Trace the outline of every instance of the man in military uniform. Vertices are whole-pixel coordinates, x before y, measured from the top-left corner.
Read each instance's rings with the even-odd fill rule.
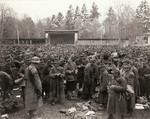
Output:
[[[143,62],[142,65],[138,70],[139,76],[140,90],[140,96],[145,96],[146,90],[146,86],[145,88],[146,83],[146,79],[145,74],[147,74],[147,69],[148,67],[146,62]]]
[[[103,109],[106,109],[108,98],[108,92],[107,88],[110,78],[111,80],[111,75],[109,74],[107,70],[107,66],[106,65],[102,65],[100,68],[100,75],[101,73],[100,78],[100,85],[99,92],[98,101],[101,105],[102,104]]]
[[[58,62],[57,69],[57,73],[58,71],[57,76],[57,90],[56,88],[57,92],[57,101],[62,104],[64,103],[65,98],[64,85],[64,80],[65,76],[64,78],[65,74],[63,66],[63,62],[65,61],[62,60]]]
[[[121,117],[118,119],[124,119],[124,116],[127,112],[127,104],[125,96],[125,92],[127,84],[126,78],[125,80],[122,76],[121,78],[120,71],[114,68],[114,70],[113,68],[111,72],[112,74],[112,78],[109,82],[108,87],[107,85],[108,91],[108,98],[107,111],[109,115],[107,119],[114,119],[113,116],[115,114],[116,114]]]
[[[44,67],[43,74],[42,86],[43,90],[42,91],[42,95],[44,99],[48,99],[49,98],[50,86],[50,82],[49,73],[53,63],[52,64],[53,60],[54,59],[51,59],[46,62],[46,66]]]
[[[42,86],[39,75],[37,69],[39,62],[40,64],[40,59],[38,57],[34,56],[31,60],[31,64],[25,69],[25,77],[24,75],[25,81],[25,88],[26,86],[25,91],[25,108],[29,113],[29,117],[32,119],[37,119],[36,114],[37,109],[42,106],[43,102],[42,104]]]
[[[91,59],[89,63],[85,66],[84,73],[84,81],[83,94],[83,98],[86,99],[92,98],[92,94],[94,94],[95,84],[95,79],[97,78],[98,74],[98,68],[95,64],[95,59]]]
[[[128,99],[127,100],[127,110],[129,115],[127,116],[132,116],[133,110],[135,106],[135,93],[134,89],[135,83],[134,85],[135,81],[135,76],[132,70],[132,68],[130,64],[131,63],[125,62],[124,61],[123,68],[123,72],[122,76],[126,79],[127,83],[127,90],[128,90],[130,95]]]
[[[49,73],[49,79],[50,87],[49,96],[49,100],[52,105],[56,105],[55,104],[57,100],[56,99],[57,93],[56,88],[57,90],[57,74],[58,74],[57,70],[57,66],[56,66],[58,62],[57,62],[55,58],[55,62],[54,60],[51,67],[49,70],[50,70]]]
[[[0,71],[0,90],[3,91],[2,99],[8,98],[9,96],[10,91],[13,89],[13,83],[12,79],[9,74],[5,73],[7,72]]]
[[[76,81],[77,67],[75,63],[73,62],[71,58],[70,57],[67,63],[66,63],[64,67],[65,73],[66,87],[67,95],[67,99],[74,99],[73,94],[73,93],[76,89]]]

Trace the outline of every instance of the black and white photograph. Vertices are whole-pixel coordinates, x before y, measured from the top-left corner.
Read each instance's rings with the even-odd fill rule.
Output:
[[[150,0],[0,0],[0,119],[150,119]]]

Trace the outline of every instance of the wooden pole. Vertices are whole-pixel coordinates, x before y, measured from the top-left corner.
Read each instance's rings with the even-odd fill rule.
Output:
[[[18,46],[20,43],[19,36],[19,32],[17,24],[16,26],[17,30],[17,34]]]

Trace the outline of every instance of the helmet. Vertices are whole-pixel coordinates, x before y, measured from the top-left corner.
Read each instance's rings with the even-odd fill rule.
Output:
[[[31,59],[31,63],[40,63],[40,58],[36,56],[35,56]]]

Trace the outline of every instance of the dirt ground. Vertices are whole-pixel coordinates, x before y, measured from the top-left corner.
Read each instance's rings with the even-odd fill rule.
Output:
[[[67,109],[71,107],[77,102],[81,102],[81,100],[73,100],[69,101],[67,99],[63,105],[61,104],[56,104],[55,106],[49,105],[51,104],[46,103],[39,109],[38,113],[39,117],[41,117],[43,119],[71,119],[71,116],[67,116],[63,113],[60,113],[59,110],[62,109]],[[133,116],[131,117],[125,117],[125,119],[150,119],[150,111],[142,110],[134,110]],[[28,119],[27,113],[22,106],[19,111],[8,114],[9,115],[9,119]],[[98,116],[98,118],[96,119],[106,119],[108,115],[105,111],[98,111],[96,112]],[[96,103],[93,105],[97,105]],[[117,119],[117,115],[116,118]]]
[[[40,108],[39,108],[38,112],[38,116],[42,118],[43,119],[71,119],[71,116],[67,116],[66,114],[62,113],[59,112],[60,109],[68,109],[74,106],[75,103],[80,102],[88,102],[80,99],[76,99],[78,100],[65,100],[65,103],[63,104],[57,104],[54,106],[53,106],[47,102],[45,101],[44,100],[44,105]],[[24,109],[23,105],[17,110],[13,110],[13,112],[9,113],[8,112],[9,119],[28,119],[28,114]],[[132,116],[133,117],[125,117],[125,119],[150,119],[150,110],[134,110],[134,112]],[[96,115],[98,115],[98,118],[96,119],[106,119],[108,115],[106,111],[102,111],[96,110]],[[18,104],[22,104],[22,98],[16,98],[17,95],[20,95],[20,92],[16,91],[18,92],[15,92],[15,94],[13,98],[18,102],[20,103]],[[95,102],[93,99],[91,104],[92,106],[97,108],[100,105],[96,103]],[[116,118],[114,119],[117,119],[117,116],[115,116]]]

